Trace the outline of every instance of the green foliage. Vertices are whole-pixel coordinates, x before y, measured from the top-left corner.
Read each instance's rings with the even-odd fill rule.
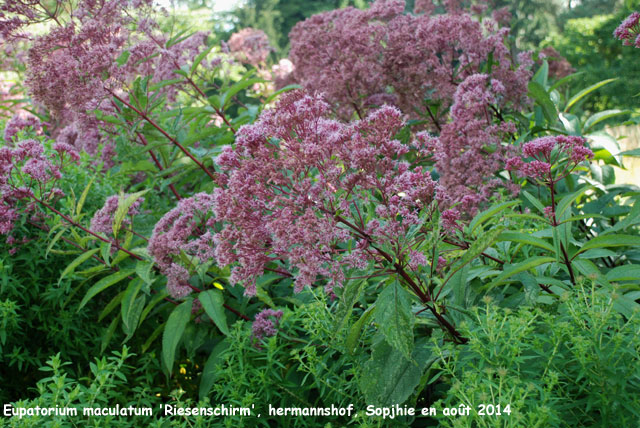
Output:
[[[640,379],[637,369],[639,363],[640,339],[637,334],[640,323],[640,310],[626,320],[612,308],[611,302],[615,297],[615,288],[599,288],[594,282],[584,280],[573,290],[566,293],[548,310],[524,305],[515,311],[502,308],[487,298],[484,307],[473,309],[473,317],[464,323],[463,330],[470,340],[467,347],[454,347],[434,340],[434,350],[440,357],[436,365],[443,370],[443,377],[451,388],[439,404],[443,406],[454,406],[460,403],[468,404],[472,409],[470,418],[440,418],[441,425],[454,427],[581,426],[636,426],[640,420]],[[489,403],[503,407],[510,405],[512,414],[499,416],[477,416],[478,405]]]
[[[609,78],[618,77],[617,81],[599,90],[595,96],[585,100],[581,107],[586,111],[593,113],[611,109],[631,109],[640,106],[638,97],[632,96],[640,92],[640,84],[636,78],[640,70],[633,47],[624,46],[616,39],[611,36],[619,24],[634,10],[638,8],[638,2],[631,2],[627,7],[619,9],[613,14],[610,9],[599,13],[609,13],[587,17],[571,19],[566,22],[561,33],[551,39],[552,44],[572,65],[583,73],[580,78],[581,84],[585,87]]]
[[[131,406],[141,409],[145,408],[153,409],[152,414],[158,412],[160,400],[156,395],[157,388],[150,384],[147,372],[157,369],[154,359],[129,353],[128,347],[124,346],[121,352],[114,351],[112,356],[97,358],[89,364],[89,375],[75,380],[70,374],[68,368],[69,362],[63,362],[59,353],[52,356],[40,370],[47,376],[38,381],[36,389],[37,395],[34,399],[22,399],[11,403],[14,412],[18,412],[21,407],[23,411],[37,407],[44,408],[75,409],[75,416],[64,415],[32,416],[16,416],[0,419],[0,427],[6,426],[16,428],[77,426],[98,427],[130,427],[145,426],[154,427],[177,426],[188,426],[183,420],[173,425],[168,417],[160,417],[137,415],[124,417],[111,415],[99,416],[83,415],[83,408],[127,408]],[[132,357],[136,357],[134,366],[130,365]]]
[[[58,219],[50,217],[48,221],[49,230],[41,230],[29,223],[22,224],[15,232],[19,239],[26,239],[14,248],[15,254],[3,240],[0,246],[0,339],[0,382],[3,386],[0,390],[0,401],[7,402],[32,396],[24,385],[34,385],[42,375],[38,370],[50,356],[59,353],[61,358],[74,362],[67,370],[77,376],[84,372],[84,368],[93,357],[100,354],[100,339],[106,332],[108,322],[97,322],[95,315],[103,309],[103,303],[91,302],[79,310],[79,304],[82,296],[77,290],[85,284],[73,283],[71,269],[61,275],[61,270],[79,260],[74,270],[89,258],[83,252],[66,244],[63,239],[73,239],[73,232]],[[61,210],[69,214],[73,205],[73,196],[82,194],[84,183],[88,182],[93,174],[85,157],[82,164],[67,171],[70,179],[63,189],[69,196],[61,202]],[[87,211],[96,211],[102,204],[104,195],[114,193],[114,186],[119,186],[119,180],[106,176],[94,185],[94,192],[85,196],[83,203]]]

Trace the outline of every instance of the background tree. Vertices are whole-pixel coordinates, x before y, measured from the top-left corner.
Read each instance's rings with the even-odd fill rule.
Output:
[[[640,106],[640,98],[633,96],[640,93],[640,66],[634,57],[634,49],[623,45],[611,36],[614,30],[632,11],[640,6],[640,1],[634,0],[626,2],[611,2],[607,4],[618,5],[613,10],[609,7],[609,14],[600,14],[583,17],[587,13],[603,11],[602,2],[594,0],[585,0],[582,5],[564,14],[563,18],[575,16],[562,22],[562,31],[557,35],[547,38],[544,42],[554,46],[577,69],[584,74],[579,77],[582,88],[606,79],[617,77],[616,81],[601,88],[592,96],[586,99],[583,108],[588,111],[594,111],[615,108],[636,108]]]

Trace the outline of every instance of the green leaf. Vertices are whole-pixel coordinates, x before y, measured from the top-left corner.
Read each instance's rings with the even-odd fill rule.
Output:
[[[208,97],[208,101],[211,106],[215,109],[220,110],[222,105],[220,95],[216,94],[215,94]]]
[[[379,406],[388,406],[404,403],[414,391],[420,382],[424,369],[436,360],[426,345],[417,346],[409,358],[405,358],[403,354],[384,340],[379,339],[373,345],[371,358],[365,365],[359,383],[367,403]]]
[[[116,62],[119,66],[123,66],[128,60],[130,56],[130,51],[128,50],[124,50],[116,60]]]
[[[107,329],[102,338],[101,345],[101,353],[104,353],[113,336],[114,333],[120,320],[119,316],[114,318]]]
[[[103,260],[107,265],[107,266],[111,266],[110,262],[111,248],[111,243],[110,241],[108,242],[102,242],[100,245],[100,253]]]
[[[110,313],[117,306],[121,303],[124,294],[126,290],[117,294],[105,307],[100,314],[98,318],[98,321],[100,321]]]
[[[90,258],[100,250],[97,248],[85,252],[72,261],[63,271],[58,282],[59,285],[63,278],[69,274],[75,271],[78,266]]]
[[[603,215],[589,213],[591,214],[583,214],[569,217],[561,221],[560,220],[560,224],[565,223],[582,220],[587,219],[606,219],[607,217]]]
[[[605,276],[607,280],[611,282],[620,281],[640,281],[640,265],[630,264],[616,267],[607,272]]]
[[[493,228],[477,237],[472,243],[468,249],[466,249],[462,257],[452,266],[449,274],[443,283],[443,287],[451,278],[456,272],[479,256],[483,252],[490,246],[492,245],[505,228],[500,226]]]
[[[543,88],[546,87],[548,79],[549,66],[547,60],[545,60],[547,59],[543,60],[542,65],[537,71],[534,75],[532,79],[534,81],[541,85]]]
[[[364,326],[368,321],[370,317],[374,314],[375,310],[375,304],[371,305],[351,327],[345,341],[345,347],[347,351],[350,355],[354,354],[356,346],[360,338],[362,330]]]
[[[620,153],[620,155],[627,156],[636,157],[640,157],[640,148],[635,148],[637,149],[634,149],[626,151]]]
[[[45,252],[45,258],[47,257],[49,253],[52,249],[55,244],[62,236],[62,235],[69,229],[65,227],[56,233],[56,234],[53,239],[51,239],[49,243]],[[62,279],[61,277],[60,280]]]
[[[588,250],[582,253],[581,253],[580,257],[584,259],[604,258],[609,257],[616,257],[617,253],[613,251],[605,249],[591,249],[593,250]]]
[[[158,326],[149,337],[141,347],[142,353],[145,353],[147,350],[164,329],[166,325],[166,322]],[[118,319],[120,318],[115,318]]]
[[[548,93],[543,86],[538,83],[532,80],[529,84],[528,89],[529,89],[528,96],[535,100],[537,104],[541,107],[544,115],[548,123],[552,125],[557,122],[558,118],[558,113],[555,104],[551,100]]]
[[[585,276],[592,276],[596,278],[600,277],[601,273],[597,266],[594,263],[587,259],[578,258],[572,261],[572,266],[581,274]]]
[[[566,83],[583,74],[585,73],[583,72],[576,72],[561,79],[556,82],[550,87],[549,92],[550,92],[558,88]]]
[[[134,319],[133,315],[136,309],[134,303],[141,288],[143,283],[143,281],[138,278],[134,278],[129,284],[123,296],[121,307],[121,315],[123,322],[125,332],[130,332],[134,326],[132,322],[138,320],[141,310],[138,313],[138,317]]]
[[[142,323],[146,317],[157,304],[164,300],[168,296],[168,292],[167,292],[165,287],[157,293],[154,297],[144,309],[140,317],[140,323]]]
[[[122,223],[128,212],[131,206],[143,195],[147,193],[151,189],[145,189],[147,190],[140,191],[127,196],[125,199],[119,197],[118,206],[114,215],[113,224],[113,233],[116,238],[121,227]]]
[[[593,248],[614,247],[626,246],[635,247],[640,246],[640,236],[628,235],[621,235],[618,234],[614,235],[610,235],[598,236],[588,241],[577,251],[576,255]]]
[[[250,79],[244,79],[238,82],[233,85],[226,91],[221,95],[220,103],[223,110],[227,107],[227,104],[231,98],[232,98],[239,92],[256,83],[261,83],[266,81],[260,78],[252,78]]]
[[[123,327],[123,329],[127,336],[124,340],[125,342],[129,340],[135,332],[139,324],[141,314],[145,306],[146,300],[146,295],[142,295],[137,297],[131,306],[131,308],[128,312],[127,321],[127,325]]]
[[[597,124],[603,121],[613,117],[629,114],[631,112],[628,110],[611,109],[596,113],[589,117],[585,122],[583,128],[586,133],[593,127]]]
[[[601,235],[609,234],[617,231],[622,230],[633,225],[640,223],[640,204],[637,199],[636,199],[628,215],[623,219],[611,227],[603,231]]]
[[[276,97],[285,92],[287,92],[296,89],[300,89],[303,87],[300,85],[296,84],[292,84],[284,87],[276,91],[272,94],[264,101],[263,105],[266,105],[273,101]]]
[[[528,192],[526,191],[522,191],[522,195],[526,197],[539,211],[540,213],[544,214],[544,205],[536,198]]]
[[[453,299],[454,305],[464,308],[466,307],[467,293],[469,291],[469,287],[467,287],[467,284],[469,276],[469,267],[467,264],[465,267],[454,274],[448,282],[453,292]]]
[[[193,299],[189,298],[182,303],[174,308],[168,319],[163,333],[162,346],[162,358],[164,366],[170,375],[171,375],[176,353],[177,347],[181,339],[186,326],[190,319]]]
[[[202,372],[199,390],[199,395],[200,401],[206,397],[218,378],[219,377],[219,373],[215,371],[216,365],[219,363],[224,352],[229,347],[229,343],[225,340],[221,340],[212,350],[206,362]]]
[[[122,280],[135,273],[135,270],[123,270],[117,272],[102,279],[95,284],[89,289],[78,307],[78,311],[85,306],[87,302],[99,293],[103,291],[107,288],[117,283]]]
[[[630,318],[640,310],[640,305],[632,298],[625,295],[619,295],[613,299],[613,308],[622,315],[628,319]]]
[[[81,211],[83,207],[87,197],[90,189],[96,177],[95,174],[84,189],[79,200],[78,201],[75,210],[75,214],[76,216],[80,215]]]
[[[568,113],[564,112],[559,114],[558,117],[568,135],[581,135],[581,124],[579,118],[575,115]]]
[[[485,289],[489,290],[501,284],[508,282],[511,277],[521,272],[523,272],[543,264],[556,261],[556,259],[551,257],[533,257],[520,263],[512,265],[506,266],[504,271],[490,283],[484,286]]]
[[[206,313],[214,322],[223,334],[229,335],[226,316],[224,309],[224,299],[220,290],[214,289],[210,289],[200,293],[198,297]]]
[[[601,87],[618,79],[616,78],[610,78],[612,79],[607,79],[599,82],[588,87],[584,89],[574,96],[568,101],[564,111],[569,112],[574,105],[583,98],[592,92]]]
[[[167,86],[173,85],[184,81],[184,79],[170,79],[168,80],[163,80],[150,86],[150,91],[154,92]]]
[[[410,359],[414,343],[413,330],[415,319],[411,307],[410,296],[397,281],[393,281],[392,283],[386,286],[376,301],[377,310],[375,319],[379,329],[385,337],[387,342],[395,348],[408,359]]]
[[[193,35],[193,33],[185,36],[183,36],[188,30],[186,29],[179,32],[165,43],[165,47],[168,48],[187,39]]]
[[[571,205],[573,203],[581,196],[587,191],[593,189],[593,186],[584,186],[576,191],[563,197],[557,205],[556,210],[556,217],[560,218],[564,213]]]
[[[191,67],[190,73],[193,74],[198,66],[214,47],[214,45],[207,47],[203,52],[202,52],[195,57],[193,63]]]
[[[530,245],[538,247],[549,251],[553,253],[555,250],[554,246],[550,243],[542,239],[529,234],[517,232],[503,232],[498,236],[497,240],[500,242],[516,242]]]
[[[343,289],[339,304],[335,314],[335,321],[336,319],[335,330],[338,332],[342,331],[350,316],[355,303],[359,300],[363,290],[367,283],[367,279],[362,280],[350,280]]]
[[[612,164],[618,166],[622,166],[622,157],[620,154],[620,148],[616,139],[608,134],[602,133],[592,134],[587,137],[589,141],[589,146],[595,154],[594,159],[601,159],[605,161],[605,164]]]
[[[518,204],[518,201],[511,201],[495,205],[480,213],[475,216],[469,224],[469,229],[472,234],[477,227],[484,223],[488,219],[496,216],[500,212],[506,209]]]
[[[147,284],[153,284],[153,279],[151,276],[151,271],[153,267],[153,263],[145,260],[140,260],[136,262],[135,270],[137,275]]]

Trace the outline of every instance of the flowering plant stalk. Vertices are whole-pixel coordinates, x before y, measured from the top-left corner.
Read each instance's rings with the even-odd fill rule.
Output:
[[[585,146],[586,140],[581,136],[556,136],[540,137],[523,145],[522,150],[525,161],[520,157],[514,157],[508,160],[506,166],[507,170],[516,171],[520,176],[530,178],[549,189],[551,201],[550,205],[544,208],[544,213],[554,230],[560,225],[557,214],[556,195],[555,187],[558,182],[564,179],[583,161],[593,159],[594,155],[592,151]],[[572,284],[576,285],[576,280],[570,259],[564,244],[560,242],[560,248],[564,262],[567,268]]]

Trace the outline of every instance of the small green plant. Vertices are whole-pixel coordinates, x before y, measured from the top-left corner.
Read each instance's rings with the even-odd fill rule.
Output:
[[[461,326],[470,341],[467,347],[454,347],[434,340],[434,350],[440,357],[437,366],[442,369],[442,378],[452,387],[439,404],[443,406],[456,406],[463,403],[473,408],[469,418],[442,418],[439,423],[448,427],[517,427],[636,426],[640,421],[640,339],[637,334],[640,328],[640,312],[625,320],[613,307],[616,290],[600,288],[591,280],[581,277],[574,291],[565,293],[551,311],[544,311],[539,308],[524,305],[515,311],[497,306],[490,298],[486,298],[484,305],[473,310],[473,316]],[[483,417],[478,413],[482,405],[500,406],[502,415],[486,413]],[[509,405],[509,415],[503,410]]]

